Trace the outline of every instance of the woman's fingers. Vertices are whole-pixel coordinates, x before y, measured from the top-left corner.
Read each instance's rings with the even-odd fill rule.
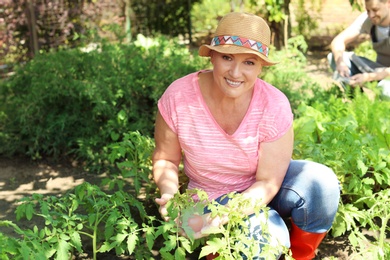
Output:
[[[160,214],[164,220],[164,221],[168,221],[169,220],[168,213],[166,206],[167,203],[173,196],[174,195],[164,194],[160,197],[162,198],[156,198],[155,201],[160,207],[159,208],[159,212]]]

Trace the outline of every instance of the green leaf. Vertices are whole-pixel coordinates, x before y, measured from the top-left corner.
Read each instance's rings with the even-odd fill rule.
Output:
[[[355,234],[353,233],[351,233],[348,237],[350,243],[355,247],[359,246],[358,245],[358,240]]]
[[[20,205],[16,208],[15,212],[16,214],[16,220],[20,221],[19,220],[25,215],[25,210],[26,204],[24,203]]]
[[[83,201],[86,191],[85,190],[85,185],[81,184],[81,185],[76,186],[75,190],[76,196],[80,199],[78,200]]]
[[[70,234],[70,240],[72,244],[76,249],[78,252],[82,252],[83,251],[82,248],[82,243],[80,235],[78,232],[75,231]]]
[[[161,225],[157,227],[157,229],[155,233],[155,237],[157,237],[161,235],[165,236],[164,237],[168,236],[167,234],[173,229],[175,228],[176,224],[174,221],[169,221],[171,222],[161,222]]]
[[[82,223],[78,223],[80,224],[77,224],[76,229],[78,230],[82,230],[84,226]]]
[[[30,255],[31,251],[30,248],[25,241],[22,241],[21,244],[20,252],[22,256],[22,257],[24,260],[28,260],[30,259]]]
[[[46,215],[46,216],[50,214],[49,211],[48,203],[44,202],[45,201],[40,201],[40,208],[42,215]]]
[[[26,216],[27,220],[31,220],[33,216],[34,212],[34,208],[33,204],[29,203],[26,206],[25,211],[26,209]]]
[[[68,260],[69,258],[69,252],[71,248],[68,242],[64,240],[60,239],[59,238],[56,248],[57,250],[56,259],[61,260]]]
[[[118,209],[116,209],[111,212],[106,221],[104,233],[106,238],[110,238],[114,233],[115,229],[115,225],[118,219],[119,214],[117,210]]]
[[[222,233],[224,232],[224,228],[222,227],[211,227],[209,228],[208,228],[204,230],[202,230],[202,233],[205,234],[217,234]]]
[[[375,183],[375,181],[371,178],[364,178],[363,180],[362,178],[362,183],[369,185],[374,185]]]
[[[148,227],[150,228],[146,228],[145,233],[146,242],[149,250],[151,250],[153,248],[155,241],[154,228],[152,227]]]
[[[177,245],[176,240],[176,235],[169,235],[166,241],[164,241],[165,249],[169,251],[175,249]]]
[[[175,252],[174,257],[175,255],[175,260],[185,260],[185,256],[186,254],[184,249],[180,247],[178,247]]]
[[[60,236],[61,240],[68,241],[70,239],[70,235],[69,237],[64,231],[61,233],[60,232]]]
[[[93,226],[96,220],[97,215],[94,213],[93,214],[89,214],[88,218],[89,222],[89,225]]]
[[[162,257],[162,259],[167,260],[175,260],[174,254],[173,256],[169,251],[165,251],[165,248],[161,248],[163,249],[159,249],[161,250],[159,251]]]
[[[368,168],[364,163],[362,160],[358,160],[357,163],[357,167],[360,171],[361,172],[361,176],[364,176],[367,172]]]
[[[125,240],[128,235],[129,234],[117,234],[117,235],[113,237],[113,239],[115,242],[115,243],[119,245],[120,244]]]
[[[120,110],[120,112],[118,114],[118,120],[122,121],[126,119],[127,118],[126,111],[122,110]]]
[[[218,252],[219,247],[218,244],[212,243],[210,245],[209,241],[205,246],[203,246],[201,251],[199,255],[199,258],[204,257],[210,254],[214,254]]]
[[[101,252],[102,253],[111,251],[113,248],[109,242],[105,241],[101,247],[97,250],[97,252]]]
[[[46,233],[45,234],[45,229],[41,229],[39,233],[39,238],[42,239],[45,237]]]
[[[113,141],[117,141],[119,139],[120,135],[118,133],[112,132],[111,133],[111,138]]]
[[[184,237],[179,237],[179,239],[181,243],[181,247],[187,251],[187,252],[192,253],[193,250],[192,250],[190,241]]]
[[[375,166],[375,170],[378,171],[379,171],[386,168],[387,166],[386,162],[383,161],[381,162]]]
[[[334,237],[338,237],[342,235],[346,232],[346,227],[345,222],[339,222],[337,226],[336,224],[332,229],[332,234]]]
[[[138,235],[136,233],[132,233],[131,235],[130,233],[127,239],[127,249],[130,255],[132,255],[136,246],[138,239]]]

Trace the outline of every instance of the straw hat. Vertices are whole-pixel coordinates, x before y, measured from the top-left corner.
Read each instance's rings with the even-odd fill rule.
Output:
[[[199,56],[210,56],[211,49],[218,52],[231,54],[252,53],[260,57],[264,61],[263,66],[270,66],[277,63],[268,59],[269,52],[271,31],[265,20],[254,14],[233,12],[224,16],[220,21],[210,45],[202,45],[199,49]]]

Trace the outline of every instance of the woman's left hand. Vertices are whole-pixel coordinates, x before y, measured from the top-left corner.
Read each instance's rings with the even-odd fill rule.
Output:
[[[194,234],[194,238],[197,239],[208,236],[211,234],[216,233],[220,233],[220,231],[219,229],[225,224],[220,216],[211,217],[211,214],[209,213],[203,215],[204,222],[203,226],[199,231]]]
[[[194,215],[188,218],[188,222],[187,225],[195,232],[192,237],[195,239],[199,239],[200,238],[209,236],[209,234],[215,233],[219,233],[221,227],[225,224],[222,219],[222,218],[218,216],[213,217],[212,218],[210,213],[206,213],[208,214],[198,215],[194,214]],[[187,235],[183,229],[181,235],[188,237],[188,233]]]

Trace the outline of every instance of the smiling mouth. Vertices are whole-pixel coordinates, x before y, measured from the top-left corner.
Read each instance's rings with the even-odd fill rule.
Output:
[[[242,82],[243,81],[234,81],[227,79],[226,78],[226,82],[230,85],[234,87],[238,87]]]

